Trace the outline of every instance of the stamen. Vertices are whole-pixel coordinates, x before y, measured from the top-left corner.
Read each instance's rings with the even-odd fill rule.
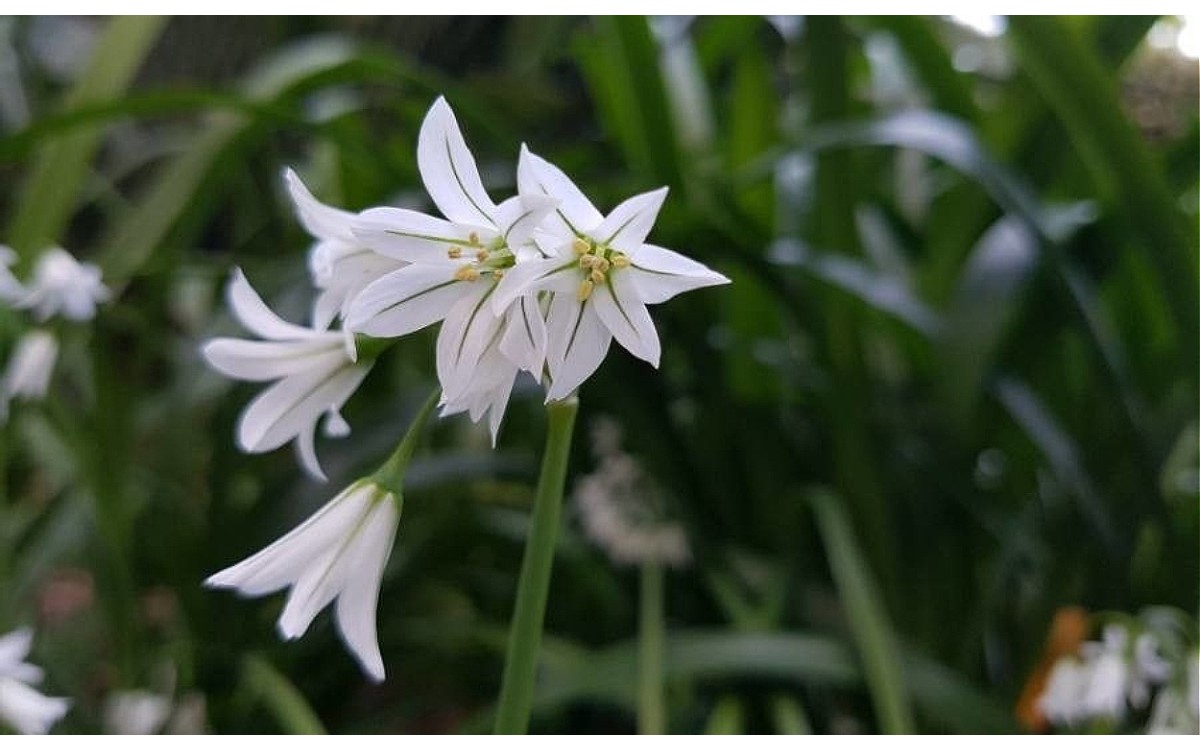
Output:
[[[476,246],[480,245],[480,238],[476,232],[471,232],[468,237],[469,242],[472,246]]]
[[[580,285],[577,294],[577,299],[582,302],[587,300],[591,296],[594,286],[592,281],[584,280]]]
[[[492,275],[495,280],[500,280],[505,274],[505,269],[500,268],[492,269]]]
[[[572,248],[577,255],[585,255],[591,248],[590,243],[581,238],[576,238],[572,244]]]
[[[580,266],[584,268],[591,268],[599,259],[595,255],[588,253],[581,256],[579,262]]]
[[[462,266],[455,272],[454,277],[456,280],[463,281],[474,281],[480,279],[480,272],[471,264],[467,264]]]
[[[457,246],[452,246],[448,249],[447,254],[450,259],[459,259],[462,254],[462,248]]]
[[[596,284],[601,285],[606,282],[606,275],[598,269],[593,269],[590,276],[592,282]]]
[[[624,268],[630,266],[630,260],[628,256],[623,253],[618,252],[613,254],[611,261],[614,268]]]
[[[611,264],[606,258],[599,257],[593,265],[594,269],[602,273],[606,273],[609,269]]]
[[[482,263],[487,261],[489,257],[489,252],[486,250],[479,250],[476,254],[476,258],[478,262]]]

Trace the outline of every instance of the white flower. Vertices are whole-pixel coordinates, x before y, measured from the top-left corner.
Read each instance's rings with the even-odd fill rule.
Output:
[[[286,640],[302,636],[319,611],[336,599],[336,622],[344,642],[370,677],[379,682],[386,676],[376,636],[376,606],[384,567],[392,547],[400,515],[399,498],[366,478],[349,486],[301,525],[259,553],[206,579],[207,586],[233,588],[248,596],[260,596],[290,586],[287,602],[277,624],[280,632]]]
[[[1066,726],[1073,725],[1087,718],[1087,713],[1084,708],[1083,698],[1088,689],[1091,672],[1089,667],[1073,657],[1065,657],[1056,662],[1048,678],[1044,692],[1038,700],[1039,708],[1048,721],[1055,725]]]
[[[33,270],[33,279],[26,289],[25,294],[15,303],[18,308],[32,309],[36,317],[43,321],[60,314],[70,320],[79,321],[89,320],[94,317],[97,304],[109,299],[109,291],[102,282],[100,269],[91,263],[79,263],[68,251],[55,247],[45,250],[39,257]]]
[[[345,317],[351,300],[365,287],[382,276],[403,266],[404,262],[373,252],[355,238],[351,227],[357,215],[321,203],[311,193],[293,170],[287,168],[284,174],[285,182],[301,223],[316,241],[310,250],[309,268],[314,284],[321,292],[314,306],[313,327],[319,329],[327,328],[337,316]]]
[[[667,193],[665,187],[625,200],[605,218],[561,170],[522,147],[518,170],[519,192],[525,200],[541,197],[556,199],[558,206],[534,235],[537,243],[548,258],[517,265],[504,276],[493,299],[493,308],[500,313],[516,299],[532,292],[549,292],[546,361],[552,381],[546,399],[562,399],[570,395],[601,365],[613,338],[636,356],[657,367],[660,355],[660,341],[645,305],[660,303],[684,291],[729,282],[728,278],[673,251],[645,243]]]
[[[1197,688],[1200,681],[1200,653],[1194,650],[1185,657],[1184,663],[1179,667],[1182,674],[1177,676],[1175,680],[1160,691],[1155,699],[1147,725],[1147,734],[1195,734],[1200,732],[1200,693]]]
[[[380,337],[393,337],[413,332],[444,319],[437,346],[437,371],[448,401],[458,403],[477,395],[478,383],[472,384],[478,366],[490,350],[501,349],[513,364],[540,375],[545,329],[536,299],[525,300],[512,315],[505,309],[494,310],[490,302],[498,280],[524,260],[539,257],[529,244],[534,230],[557,203],[548,196],[513,197],[496,206],[485,191],[477,167],[448,104],[440,97],[426,115],[418,139],[418,166],[428,193],[446,220],[400,208],[377,208],[362,212],[354,229],[359,241],[379,253],[410,263],[367,286],[351,304],[346,325],[352,330]]]
[[[0,420],[6,419],[9,402],[13,399],[40,400],[46,395],[57,358],[59,347],[57,338],[47,330],[35,329],[23,335],[16,345],[0,383]]]
[[[106,730],[111,734],[132,735],[144,735],[157,734],[165,726],[171,715],[173,704],[171,697],[146,690],[115,691],[106,698],[104,710],[104,721]]]
[[[20,299],[25,293],[25,289],[13,275],[9,268],[17,261],[18,257],[10,247],[0,244],[0,302],[11,304]]]
[[[491,348],[479,361],[475,374],[467,388],[454,399],[448,398],[443,390],[440,416],[445,417],[465,411],[472,421],[478,423],[486,413],[493,447],[496,443],[498,433],[519,369],[495,348]]]
[[[69,699],[46,697],[30,686],[41,681],[44,673],[40,668],[24,661],[28,654],[32,643],[33,634],[31,629],[24,628],[0,637],[0,722],[8,725],[22,734],[44,734],[67,713],[70,705]]]
[[[344,436],[350,430],[339,411],[370,370],[371,363],[357,362],[353,338],[343,332],[306,328],[283,321],[270,310],[250,285],[241,271],[237,269],[229,286],[228,302],[243,325],[266,341],[220,338],[205,343],[203,353],[212,367],[232,378],[253,381],[278,381],[258,395],[242,413],[237,430],[237,440],[242,451],[254,453],[272,451],[295,438],[302,465],[314,476],[325,479],[314,450],[314,434],[317,421],[325,416],[325,433],[330,436]]]

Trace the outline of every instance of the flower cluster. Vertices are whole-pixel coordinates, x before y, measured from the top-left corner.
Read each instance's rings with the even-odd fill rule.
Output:
[[[92,264],[79,262],[63,248],[54,247],[43,251],[38,257],[28,284],[19,283],[10,269],[18,257],[9,247],[0,245],[0,301],[16,309],[29,310],[41,327],[30,330],[17,342],[0,382],[0,421],[6,419],[10,402],[15,399],[40,400],[46,395],[57,358],[59,347],[57,336],[45,326],[55,317],[75,322],[90,321],[95,315],[97,305],[109,298],[109,291],[102,282],[100,270]]]
[[[229,302],[241,323],[264,340],[217,339],[203,350],[212,367],[233,378],[276,382],[246,408],[238,428],[238,444],[248,452],[269,451],[295,439],[304,465],[317,478],[322,476],[312,444],[317,422],[325,416],[325,434],[343,436],[349,429],[339,413],[385,342],[441,322],[435,350],[443,416],[465,412],[476,422],[486,415],[494,443],[517,375],[523,370],[545,384],[547,401],[568,398],[602,363],[613,339],[636,356],[657,367],[661,346],[646,307],[688,290],[729,282],[724,276],[673,251],[645,242],[668,191],[664,188],[630,198],[604,216],[559,168],[522,147],[517,168],[518,194],[496,204],[489,195],[449,105],[440,97],[427,113],[418,136],[417,163],[424,186],[441,217],[401,208],[379,207],[355,214],[319,203],[290,169],[284,177],[300,220],[315,240],[308,261],[316,289],[311,328],[285,323],[268,310],[239,271],[230,287]]]
[[[1152,733],[1198,732],[1197,675],[1198,661],[1195,648],[1169,658],[1163,653],[1178,651],[1172,639],[1153,629],[1136,629],[1116,623],[1104,627],[1101,640],[1083,643],[1078,653],[1062,657],[1052,668],[1038,706],[1049,722],[1058,727],[1079,727],[1099,723],[1109,726],[1121,725],[1130,713],[1150,709],[1146,729]]]
[[[67,713],[70,705],[69,699],[47,697],[32,687],[43,679],[42,669],[25,661],[32,644],[33,635],[32,630],[25,628],[0,636],[0,722],[24,734],[44,734]]]
[[[426,115],[417,140],[417,164],[425,187],[440,217],[400,208],[373,208],[354,214],[320,203],[290,169],[284,178],[300,220],[315,241],[308,258],[312,282],[318,291],[308,327],[284,321],[269,309],[239,270],[227,288],[232,313],[257,339],[215,338],[202,351],[213,368],[234,379],[273,382],[244,410],[237,428],[237,443],[247,452],[269,451],[295,440],[302,464],[312,476],[324,479],[314,446],[317,423],[323,419],[326,435],[345,436],[350,430],[340,411],[390,340],[441,323],[435,350],[442,416],[466,412],[477,423],[486,415],[494,444],[517,375],[524,370],[546,386],[546,401],[569,398],[600,365],[613,341],[657,367],[661,346],[646,308],[688,290],[729,282],[727,278],[673,251],[645,243],[667,193],[665,188],[634,196],[603,216],[561,170],[522,147],[518,164],[518,194],[496,204],[488,194],[450,106],[440,97]],[[285,639],[302,636],[318,612],[336,600],[336,620],[341,637],[371,678],[383,680],[384,667],[376,637],[375,613],[382,575],[398,526],[401,502],[398,490],[405,459],[349,486],[303,524],[259,553],[210,577],[205,583],[255,597],[288,587],[288,599],[277,626]],[[686,545],[670,557],[686,558]],[[431,404],[414,423],[417,430]]]

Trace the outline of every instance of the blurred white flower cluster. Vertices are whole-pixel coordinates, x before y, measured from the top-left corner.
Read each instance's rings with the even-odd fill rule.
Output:
[[[80,263],[67,251],[58,247],[46,249],[38,257],[28,284],[23,284],[12,274],[11,267],[17,260],[17,255],[10,247],[0,245],[0,302],[18,310],[29,310],[40,327],[29,330],[17,341],[0,380],[0,422],[7,419],[10,402],[14,400],[36,401],[45,397],[58,356],[59,346],[58,338],[48,325],[55,317],[75,322],[87,322],[95,316],[97,305],[109,299],[109,291],[102,282],[100,269],[89,263]]]
[[[1136,716],[1145,716],[1145,731],[1149,733],[1197,733],[1200,729],[1200,699],[1197,694],[1197,673],[1200,657],[1195,646],[1185,647],[1165,629],[1144,626],[1141,621],[1129,624],[1112,623],[1103,629],[1101,640],[1083,643],[1078,653],[1062,657],[1052,668],[1038,706],[1053,726],[1075,729],[1098,725],[1115,728]]]
[[[576,484],[574,498],[585,534],[617,564],[631,565],[653,563],[681,569],[692,561],[684,528],[669,518],[663,497],[654,482],[635,457],[621,449],[621,428],[609,419],[596,420],[592,435],[593,451],[598,460],[595,471],[581,478]]]
[[[67,713],[70,705],[69,699],[48,697],[31,687],[43,679],[42,669],[25,661],[32,645],[33,633],[28,627],[0,636],[0,725],[5,725],[23,734],[44,734]]]
[[[439,217],[401,208],[374,208],[355,214],[319,203],[291,169],[283,175],[301,223],[315,240],[307,264],[316,294],[309,327],[286,322],[272,312],[238,270],[229,285],[228,302],[235,316],[257,339],[215,338],[202,351],[212,367],[233,379],[272,382],[242,413],[237,429],[238,445],[246,452],[267,452],[294,440],[303,466],[312,476],[325,479],[315,451],[315,430],[322,419],[326,436],[345,436],[350,428],[340,411],[391,340],[441,322],[435,352],[442,416],[465,412],[477,423],[486,415],[494,445],[517,375],[523,370],[545,385],[547,401],[569,398],[600,365],[614,339],[636,356],[657,367],[662,347],[646,308],[688,290],[729,282],[727,278],[673,251],[646,242],[667,193],[664,188],[630,198],[603,216],[561,170],[522,147],[517,169],[518,194],[497,204],[489,195],[448,103],[439,97],[426,115],[418,136],[416,165]],[[336,621],[342,638],[371,679],[383,680],[384,667],[376,637],[375,614],[382,575],[400,519],[400,497],[392,482],[373,477],[352,483],[303,524],[259,553],[210,577],[205,583],[255,597],[288,587],[289,597],[278,624],[284,638],[301,637],[319,611],[336,600]],[[582,489],[600,485],[613,501],[590,512],[596,532],[624,521],[603,508],[616,509],[639,477],[620,456],[609,456],[603,474]],[[636,548],[614,553],[621,557],[656,556],[673,565],[687,561],[687,545],[678,529],[640,526],[631,538]]]
[[[729,282],[726,277],[673,251],[646,242],[667,193],[665,188],[634,196],[604,216],[560,169],[522,147],[517,168],[518,194],[497,204],[490,198],[450,106],[440,97],[427,113],[418,136],[417,163],[425,188],[441,217],[401,208],[371,208],[356,215],[318,202],[291,169],[284,176],[301,223],[316,240],[309,257],[310,278],[317,290],[310,327],[292,325],[273,315],[239,271],[230,286],[229,304],[242,324],[263,340],[216,339],[203,350],[212,367],[237,380],[276,381],[242,413],[237,442],[248,452],[271,451],[295,438],[303,466],[314,476],[323,477],[312,445],[317,422],[324,417],[326,435],[343,436],[349,430],[339,411],[371,367],[371,359],[393,339],[441,322],[435,355],[443,416],[465,412],[476,422],[486,415],[494,444],[517,375],[524,370],[546,386],[547,401],[568,398],[600,365],[614,339],[636,356],[657,367],[661,346],[646,307],[692,289]]]

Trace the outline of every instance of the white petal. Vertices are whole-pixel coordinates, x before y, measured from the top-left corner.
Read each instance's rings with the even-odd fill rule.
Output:
[[[327,482],[328,478],[320,465],[315,446],[315,424],[312,428],[302,429],[296,437],[296,447],[298,460],[302,468],[313,478],[321,482]]]
[[[70,704],[69,699],[48,697],[15,679],[0,676],[0,720],[12,727],[22,734],[47,734],[53,724],[62,718],[69,710]]]
[[[8,674],[7,668],[19,664],[30,653],[33,637],[33,630],[27,627],[23,627],[0,637],[0,675]]]
[[[545,360],[546,338],[546,326],[535,295],[528,294],[521,297],[509,309],[506,315],[505,328],[499,344],[500,351],[515,365],[540,378]]]
[[[599,318],[591,301],[580,303],[571,294],[554,294],[547,316],[547,362],[552,380],[546,401],[564,399],[576,390],[602,363],[611,342],[611,333]]]
[[[326,415],[323,427],[323,432],[327,437],[340,438],[348,436],[352,431],[349,424],[337,409],[330,409]]]
[[[629,254],[634,254],[641,246],[652,228],[668,192],[668,188],[665,187],[635,196],[621,203],[605,218],[602,224],[588,234],[602,243]]]
[[[548,196],[559,201],[559,205],[546,224],[557,234],[568,237],[583,234],[601,224],[603,217],[571,179],[557,167],[546,160],[533,154],[523,143],[518,164],[518,182],[519,192],[521,196],[538,195]]]
[[[469,261],[472,253],[470,235],[474,233],[481,244],[486,244],[497,236],[495,227],[468,222],[450,222],[407,209],[383,207],[366,210],[357,217],[354,224],[354,234],[358,242],[376,252],[396,259],[414,263],[448,265],[457,267],[466,261],[451,259],[448,253],[451,247],[461,248]]]
[[[439,97],[431,107],[419,131],[417,155],[418,167],[427,191],[443,214],[454,222],[495,226],[497,208],[485,191],[474,159],[466,145],[453,112],[444,98]]]
[[[374,508],[353,541],[353,545],[347,565],[351,573],[338,597],[336,608],[336,622],[344,642],[371,678],[377,682],[384,680],[385,673],[378,643],[376,627],[376,612],[383,573],[394,542],[399,521],[399,512],[395,498],[390,493],[375,500]]]
[[[488,348],[497,345],[503,319],[495,314],[488,302],[497,285],[484,281],[480,281],[471,285],[472,289],[459,300],[446,314],[445,321],[438,336],[436,362],[438,376],[446,398],[453,400],[463,391],[474,375],[481,357]]]
[[[204,584],[209,587],[232,588],[247,596],[258,596],[272,592],[293,584],[313,562],[319,552],[345,537],[362,514],[369,495],[359,483],[345,489],[296,528],[256,554],[209,577]]]
[[[384,276],[363,289],[350,305],[345,323],[346,329],[378,337],[394,337],[413,332],[441,320],[453,304],[468,291],[471,283],[455,280],[455,268],[414,264],[400,269]]]
[[[512,376],[505,379],[501,385],[493,391],[490,407],[489,426],[492,448],[496,448],[498,434],[510,397],[517,371],[513,371]]]
[[[291,198],[296,208],[299,219],[309,233],[316,238],[351,240],[353,236],[350,227],[354,217],[353,213],[328,206],[318,201],[307,188],[296,173],[290,167],[284,170],[284,178]]]
[[[631,353],[657,367],[661,352],[660,342],[655,328],[644,303],[640,299],[630,277],[621,270],[610,274],[610,284],[596,287],[592,295],[598,315],[619,343]]]
[[[239,446],[245,452],[265,452],[281,446],[304,430],[315,429],[316,422],[327,409],[341,406],[355,390],[370,369],[370,364],[358,365],[347,363],[341,353],[331,354],[322,367],[289,376],[273,385],[255,398],[243,413],[239,422],[237,435]]]
[[[671,250],[650,244],[643,244],[631,257],[631,272],[641,298],[648,304],[661,303],[680,293],[699,288],[730,283],[728,278],[689,258]]]
[[[341,352],[341,337],[334,333],[333,338],[314,338],[296,341],[254,341],[230,338],[218,338],[206,342],[202,349],[203,356],[213,368],[230,378],[252,381],[272,380],[311,369],[327,358],[331,352]]]
[[[549,196],[529,194],[523,196],[515,196],[505,201],[498,207],[497,218],[498,227],[508,247],[514,249],[520,248],[530,242],[534,232],[557,207],[559,201]]]
[[[502,315],[517,298],[541,289],[546,285],[547,278],[558,273],[570,273],[575,280],[575,287],[583,278],[577,271],[577,259],[573,258],[553,258],[520,262],[507,270],[499,282],[491,303],[494,312]]]
[[[235,270],[228,288],[228,301],[236,316],[245,328],[265,339],[276,340],[303,339],[309,338],[319,333],[312,330],[286,322],[270,310],[250,284],[240,268]]]

